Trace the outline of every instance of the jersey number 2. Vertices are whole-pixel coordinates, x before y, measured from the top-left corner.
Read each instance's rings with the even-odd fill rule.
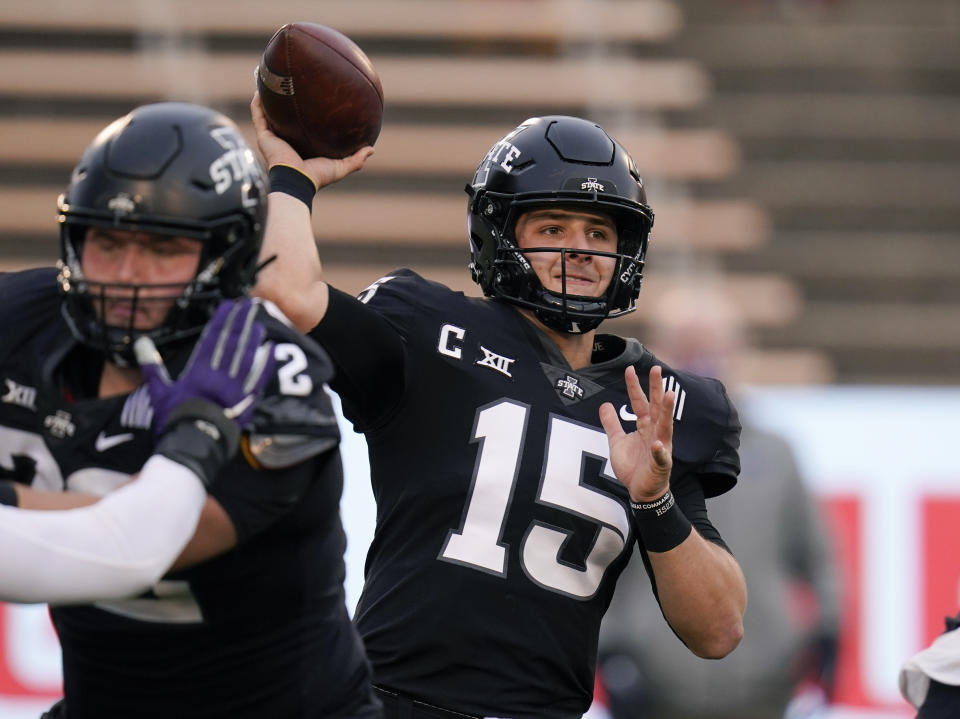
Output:
[[[624,550],[631,532],[626,506],[613,497],[581,483],[585,457],[589,456],[605,461],[601,476],[616,481],[609,463],[607,438],[603,432],[552,414],[548,427],[548,435],[537,502],[569,512],[600,524],[597,537],[585,560],[585,568],[573,566],[560,558],[560,553],[572,532],[533,520],[524,535],[520,553],[522,568],[530,579],[546,589],[582,599],[590,599],[596,592],[607,568]],[[470,494],[461,527],[449,533],[439,558],[502,576],[507,572],[507,548],[502,538],[518,475],[530,407],[507,399],[479,409],[475,422],[473,440],[481,444]]]
[[[277,371],[281,393],[292,396],[308,396],[313,390],[313,383],[309,375],[303,372],[308,366],[308,361],[304,350],[298,345],[291,343],[281,343],[274,346],[274,356],[280,365]]]

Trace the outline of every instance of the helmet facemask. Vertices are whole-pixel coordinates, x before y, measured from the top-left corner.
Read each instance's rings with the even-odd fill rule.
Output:
[[[198,266],[190,281],[175,283],[148,283],[138,284],[93,281],[85,276],[81,261],[86,225],[63,224],[64,259],[57,263],[60,271],[58,279],[64,298],[63,313],[74,335],[86,344],[108,355],[114,363],[124,366],[133,364],[132,344],[139,336],[149,336],[157,347],[165,347],[198,335],[222,299],[242,295],[254,280],[255,267],[224,273],[222,269],[237,264],[238,257],[244,250],[243,242],[196,238],[202,245]],[[170,305],[162,321],[152,329],[135,327],[139,308],[153,303]],[[106,306],[112,302],[129,303],[129,322],[117,325],[106,323]],[[233,275],[232,285],[237,285],[237,278],[248,277],[238,286],[225,286],[224,277]],[[231,229],[228,235],[236,235],[237,230]],[[226,250],[213,249],[224,245]]]

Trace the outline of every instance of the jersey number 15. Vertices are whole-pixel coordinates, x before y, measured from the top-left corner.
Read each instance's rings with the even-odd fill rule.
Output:
[[[589,456],[605,461],[601,476],[616,482],[609,462],[607,437],[603,431],[551,414],[537,502],[583,517],[600,525],[596,540],[586,557],[584,569],[562,562],[560,552],[572,533],[533,519],[524,535],[520,552],[521,567],[530,579],[546,589],[584,600],[595,594],[608,567],[624,550],[630,537],[630,523],[626,505],[613,497],[583,483],[582,478],[585,457]],[[505,399],[479,409],[475,421],[472,441],[481,443],[473,480],[461,527],[449,533],[439,558],[500,576],[507,574],[507,545],[502,541],[504,528],[517,480],[530,410],[528,405]]]

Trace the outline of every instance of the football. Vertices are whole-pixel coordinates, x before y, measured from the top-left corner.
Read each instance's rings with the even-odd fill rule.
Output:
[[[310,22],[293,22],[282,26],[268,42],[256,72],[257,86],[265,116],[273,132],[285,140],[304,158],[320,157],[343,158],[368,145],[373,145],[381,131],[383,112],[383,92],[380,78],[368,57],[350,38],[332,28]]]

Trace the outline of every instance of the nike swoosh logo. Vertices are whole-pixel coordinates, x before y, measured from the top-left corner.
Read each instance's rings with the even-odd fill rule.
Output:
[[[110,449],[133,439],[135,434],[129,433],[125,433],[107,436],[105,432],[101,431],[96,438],[95,443],[95,449],[99,452],[104,452]]]
[[[638,416],[629,411],[626,404],[625,404],[620,407],[619,414],[620,418],[624,421],[631,422],[635,422]]]

